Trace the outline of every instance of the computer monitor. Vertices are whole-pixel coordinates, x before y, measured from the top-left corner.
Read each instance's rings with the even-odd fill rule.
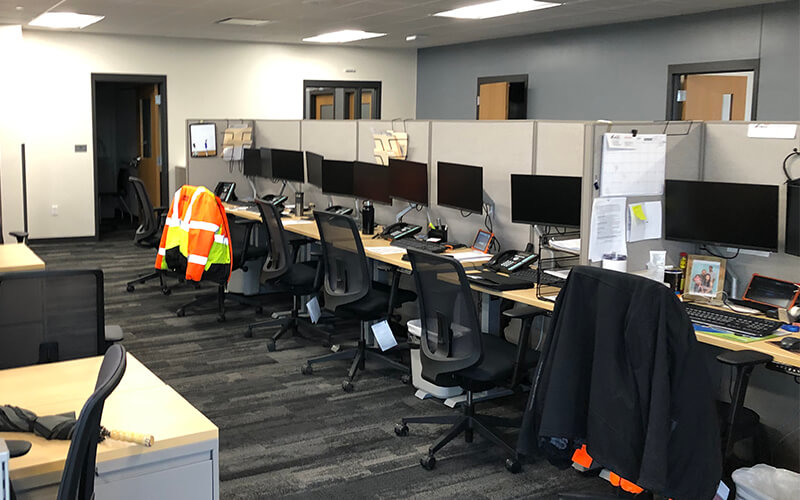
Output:
[[[353,196],[354,170],[353,162],[332,160],[324,159],[322,163],[322,178],[321,186],[323,193],[333,195],[340,195]]]
[[[390,193],[389,167],[371,163],[355,161],[354,164],[354,177],[353,192],[356,197],[375,202],[387,204],[392,204],[392,199]]]
[[[260,176],[267,179],[272,179],[272,159],[271,150],[268,148],[260,148],[261,170]]]
[[[525,224],[580,228],[581,204],[581,187],[582,181],[580,177],[532,175],[511,174],[511,200],[512,222]]]
[[[305,153],[306,158],[307,182],[313,185],[322,188],[322,170],[323,156],[307,151]]]
[[[301,183],[305,182],[303,152],[299,151],[276,149],[271,149],[272,157],[272,177],[275,179]]]
[[[388,167],[390,179],[390,193],[393,198],[417,204],[424,205],[428,205],[428,177],[427,164],[405,160],[401,160],[390,158]]]
[[[248,176],[261,176],[261,155],[259,149],[244,149],[243,175]]]
[[[483,167],[443,162],[437,162],[437,204],[443,206],[481,214],[483,205]]]
[[[765,185],[675,180],[666,180],[665,185],[665,224],[665,239],[777,252],[778,248],[778,185]]]

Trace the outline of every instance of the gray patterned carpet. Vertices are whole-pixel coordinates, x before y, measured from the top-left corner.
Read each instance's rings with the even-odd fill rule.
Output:
[[[226,323],[217,323],[214,310],[188,311],[185,318],[176,317],[175,310],[199,291],[187,285],[175,286],[170,297],[161,295],[156,281],[137,287],[135,293],[126,293],[124,283],[152,266],[155,251],[134,247],[131,232],[115,232],[96,243],[52,243],[31,245],[51,269],[101,266],[105,275],[106,323],[121,325],[125,332],[124,346],[148,367],[177,390],[220,428],[220,486],[222,499],[289,498],[457,498],[486,499],[521,498],[556,498],[559,491],[605,491],[605,480],[586,478],[571,470],[559,471],[542,459],[523,465],[523,473],[512,475],[503,468],[504,456],[477,435],[473,444],[456,441],[439,452],[436,470],[424,471],[417,461],[445,428],[437,426],[412,426],[410,436],[398,439],[393,432],[394,423],[402,416],[445,414],[453,411],[436,402],[415,399],[413,387],[403,385],[395,372],[371,366],[357,378],[354,393],[344,394],[340,385],[349,363],[335,362],[316,366],[313,376],[301,376],[299,368],[305,359],[330,352],[318,342],[295,337],[279,341],[277,352],[267,352],[264,339],[268,331],[262,330],[251,339],[243,338],[245,325],[274,311],[288,309],[289,298],[274,296],[264,301],[264,315],[239,306],[229,308]],[[511,397],[484,405],[479,411],[506,416],[519,416],[525,397]]]

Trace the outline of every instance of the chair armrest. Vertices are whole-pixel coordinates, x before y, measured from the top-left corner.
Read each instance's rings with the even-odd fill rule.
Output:
[[[540,315],[546,314],[550,314],[550,311],[540,308],[523,304],[519,304],[508,310],[503,311],[503,315],[509,318],[513,319],[517,318],[534,317]]]
[[[32,446],[29,441],[19,440],[5,440],[6,445],[9,451],[9,457],[14,458],[22,456],[28,453]]]
[[[733,351],[727,351],[727,350],[716,356],[716,359],[720,362],[724,364],[738,367],[743,366],[754,366],[771,362],[774,358],[767,354],[749,350]]]
[[[234,221],[235,224],[242,225],[254,225],[258,223],[258,222],[253,220],[241,218],[242,217],[237,217]]]
[[[15,237],[18,243],[24,243],[28,236],[28,232],[24,231],[12,231],[8,233],[9,235]]]

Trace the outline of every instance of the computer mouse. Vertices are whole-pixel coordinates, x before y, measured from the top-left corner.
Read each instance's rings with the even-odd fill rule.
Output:
[[[780,342],[780,347],[783,349],[794,352],[800,352],[800,338],[792,337],[784,337]]]

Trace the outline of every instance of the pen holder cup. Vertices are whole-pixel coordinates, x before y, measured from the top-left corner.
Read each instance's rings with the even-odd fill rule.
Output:
[[[447,242],[447,229],[443,226],[439,226],[429,230],[428,233],[428,238],[439,238],[441,242]]]

